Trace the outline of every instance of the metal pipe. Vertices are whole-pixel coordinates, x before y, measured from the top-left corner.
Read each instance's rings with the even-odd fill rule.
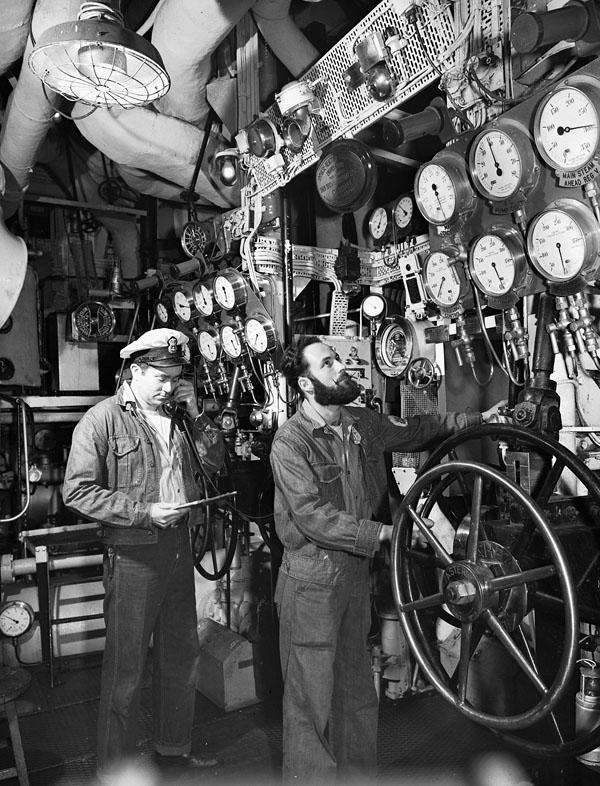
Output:
[[[26,497],[24,505],[21,511],[14,516],[2,519],[3,524],[20,519],[27,511],[31,501],[31,495],[29,475],[29,464],[28,441],[26,418],[26,404],[22,398],[14,398],[4,394],[0,394],[1,399],[14,404],[17,410],[17,415],[21,414],[22,437],[25,471],[25,481]],[[22,441],[18,440],[18,446],[20,447]],[[17,461],[21,466],[21,460]],[[19,476],[21,467],[19,465]],[[20,449],[18,452],[20,459]]]
[[[289,200],[287,196],[286,189],[282,187],[281,192],[281,242],[283,266],[283,275],[284,277],[283,286],[284,325],[283,326],[284,342],[286,346],[290,344],[292,339],[293,311],[293,258],[291,238],[291,210]]]
[[[86,567],[97,565],[101,565],[103,561],[103,554],[92,554],[88,555],[80,555],[64,557],[48,558],[48,570],[62,570]],[[30,575],[36,572],[36,559],[32,557],[13,560],[10,569],[14,579],[18,576]]]

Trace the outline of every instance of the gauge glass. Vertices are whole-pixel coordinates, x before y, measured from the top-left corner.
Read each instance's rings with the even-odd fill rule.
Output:
[[[24,634],[32,626],[34,619],[34,614],[31,606],[23,601],[8,601],[0,607],[0,633],[6,637],[15,638]]]
[[[497,129],[490,129],[481,134],[476,141],[471,155],[473,176],[482,193],[491,199],[499,200],[511,197],[519,188],[522,182],[523,168],[520,152],[512,138],[504,131]]]
[[[567,281],[578,275],[586,260],[586,243],[585,234],[582,228],[572,215],[562,209],[548,209],[535,218],[528,233],[528,245],[532,262],[541,274],[551,281],[558,282]]]
[[[368,224],[370,234],[374,240],[380,240],[384,235],[388,227],[388,215],[387,210],[383,207],[378,207],[371,214]]]
[[[168,305],[164,301],[160,301],[156,303],[155,310],[156,316],[159,322],[165,325],[169,323],[170,319],[170,313]]]
[[[182,290],[177,290],[173,295],[173,309],[178,318],[183,322],[189,322],[192,317],[192,311],[189,294]]]
[[[214,362],[217,358],[218,352],[217,338],[214,334],[205,330],[201,330],[198,335],[198,347],[200,352],[205,359],[210,362]]]
[[[477,239],[471,251],[471,270],[475,283],[488,296],[501,296],[510,292],[515,282],[516,274],[516,264],[512,253],[503,238],[495,234],[486,234]]]
[[[398,229],[405,229],[410,223],[413,217],[414,207],[413,199],[407,195],[406,196],[400,197],[395,204],[393,211],[395,224]]]
[[[434,302],[441,306],[453,306],[459,301],[461,290],[461,283],[455,266],[449,256],[442,252],[432,252],[425,262],[424,267],[425,281]]]
[[[220,331],[221,343],[223,350],[230,358],[234,359],[239,358],[242,353],[242,345],[238,334],[232,326],[228,325],[222,326]]]
[[[535,117],[536,140],[540,153],[549,164],[560,170],[572,170],[580,168],[589,163],[596,153],[600,139],[599,116],[593,100],[584,91],[574,87],[566,86],[553,91],[541,104]]]
[[[421,211],[428,221],[435,224],[445,224],[454,216],[457,205],[457,197],[455,187],[451,176],[445,168],[435,163],[431,163],[423,166],[417,177],[416,190]]]
[[[364,316],[369,319],[378,319],[382,317],[386,310],[386,302],[384,296],[377,294],[370,294],[364,298],[361,306]]]
[[[206,285],[201,282],[196,282],[193,287],[193,299],[196,308],[201,315],[207,317],[212,315],[214,308],[212,293]]]

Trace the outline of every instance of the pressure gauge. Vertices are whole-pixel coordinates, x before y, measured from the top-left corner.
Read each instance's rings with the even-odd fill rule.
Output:
[[[600,140],[599,108],[600,104],[600,87],[590,82],[572,83],[574,84],[560,86],[546,95],[537,108],[534,118],[534,129],[535,143],[542,158],[552,167],[560,171],[568,171],[580,169],[590,163],[596,154]]]
[[[511,229],[482,235],[475,239],[470,251],[469,262],[469,269],[475,284],[486,296],[494,298],[506,295],[514,289],[517,282],[517,273],[525,268],[524,249],[517,232]]]
[[[238,333],[234,327],[230,325],[223,325],[220,330],[220,342],[223,350],[229,358],[234,360],[240,357],[242,353],[242,345]]]
[[[386,234],[389,224],[389,218],[387,209],[384,207],[377,207],[371,214],[368,223],[369,232],[374,241],[380,241]]]
[[[218,334],[212,330],[200,330],[197,339],[198,348],[203,358],[209,362],[215,362],[218,356],[219,340]]]
[[[382,374],[389,377],[397,377],[403,375],[412,357],[414,340],[413,335],[413,330],[408,320],[400,317],[384,319],[375,338],[375,355],[378,367]]]
[[[387,303],[385,298],[379,294],[374,293],[366,296],[363,300],[361,305],[362,313],[367,319],[374,320],[379,320],[384,317],[387,309]]]
[[[258,314],[246,319],[244,326],[244,333],[246,341],[250,349],[257,354],[260,355],[275,349],[277,343],[275,330],[272,322],[268,317]]]
[[[176,322],[177,318],[173,307],[173,303],[171,297],[167,295],[165,295],[158,300],[155,305],[155,313],[157,321],[163,326],[171,326]]]
[[[423,264],[423,275],[428,293],[432,301],[439,306],[446,308],[455,306],[463,293],[463,288],[457,268],[458,260],[441,251],[435,251],[428,255]]]
[[[526,133],[517,126],[506,122],[494,124],[477,135],[473,141],[469,154],[469,168],[475,187],[483,197],[492,202],[498,202],[511,199],[531,185],[538,171],[531,143]]]
[[[407,194],[398,198],[394,204],[393,209],[393,217],[396,230],[402,231],[407,230],[411,223],[413,218],[415,205],[412,196]]]
[[[243,275],[234,269],[230,268],[217,273],[213,281],[213,294],[216,302],[224,311],[229,311],[236,307],[243,306],[247,301],[247,295],[246,284]]]
[[[0,607],[0,633],[5,636],[11,638],[15,638],[20,636],[27,632],[32,626],[34,621],[34,612],[32,608],[28,603],[18,600],[13,600],[3,603]]]
[[[464,161],[456,154],[451,151],[443,151],[430,161],[419,168],[415,180],[415,196],[418,207],[427,221],[435,225],[448,225],[457,220],[461,214],[471,210],[474,206],[474,195],[468,180]]]
[[[189,258],[193,258],[204,253],[208,242],[207,234],[202,225],[196,221],[189,221],[184,225],[180,241],[183,250]]]
[[[201,281],[198,281],[193,284],[192,291],[193,299],[195,307],[202,317],[208,317],[212,315],[214,311],[214,304],[212,290]]]
[[[600,246],[599,238],[600,230],[592,210],[579,201],[571,199],[560,199],[550,204],[548,208],[533,218],[527,230],[527,249],[532,263],[538,272],[549,282],[566,282],[585,272],[596,263]]]
[[[191,286],[184,286],[174,292],[172,301],[175,314],[181,321],[185,323],[189,322],[196,313],[192,290]]]
[[[108,304],[97,301],[88,301],[77,306],[71,315],[71,322],[74,336],[84,341],[108,340],[112,335],[116,324],[116,318],[112,309]]]

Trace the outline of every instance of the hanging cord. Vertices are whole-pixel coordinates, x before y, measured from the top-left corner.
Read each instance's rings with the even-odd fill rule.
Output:
[[[212,108],[209,109],[204,128],[204,135],[200,147],[189,188],[187,192],[185,192],[188,205],[188,216],[190,221],[195,219],[195,212],[194,203],[195,189],[200,170],[206,151],[215,119],[215,114]]]

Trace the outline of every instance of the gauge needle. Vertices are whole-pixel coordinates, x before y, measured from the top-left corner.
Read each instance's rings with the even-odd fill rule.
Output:
[[[566,272],[566,269],[561,250],[561,244],[560,242],[556,242],[556,247],[558,251],[561,262],[563,268],[563,272],[567,273]]]
[[[443,210],[440,198],[438,193],[437,186],[436,184],[432,184],[432,189],[438,202],[439,208],[443,216]]]
[[[495,262],[492,262],[492,266],[500,282],[503,283],[503,279],[500,275],[497,270],[497,266]]]
[[[489,138],[487,139],[490,150],[490,151],[496,170],[497,176],[501,176],[502,174],[502,170],[497,160],[496,159],[493,148],[493,144]]]
[[[445,282],[445,276],[443,276],[441,280],[440,285],[438,289],[437,297],[439,298],[441,296],[441,292],[444,284]]]
[[[563,127],[558,125],[557,132],[559,136],[560,136],[573,130],[594,127],[595,125],[594,123],[587,124],[573,127],[567,126]]]

